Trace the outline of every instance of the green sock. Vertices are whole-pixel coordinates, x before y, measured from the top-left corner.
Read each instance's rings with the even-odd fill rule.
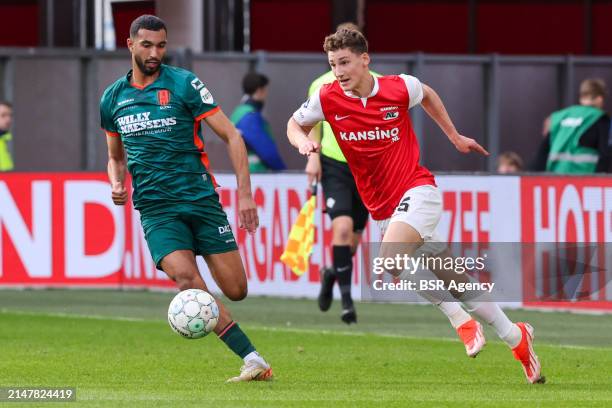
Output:
[[[240,357],[243,358],[250,353],[255,351],[255,348],[245,333],[240,328],[238,324],[233,321],[226,326],[226,327],[220,334],[218,337],[236,354]]]

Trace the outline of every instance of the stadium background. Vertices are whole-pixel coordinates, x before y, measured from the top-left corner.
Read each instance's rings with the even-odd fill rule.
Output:
[[[311,80],[327,70],[325,56],[319,51],[322,37],[339,21],[360,21],[372,44],[374,69],[382,73],[411,72],[438,90],[461,131],[476,138],[493,153],[489,158],[458,154],[420,107],[411,111],[426,166],[439,173],[495,171],[497,153],[514,149],[528,162],[538,146],[542,119],[550,112],[575,101],[578,84],[586,77],[602,77],[612,84],[612,61],[605,17],[612,14],[612,3],[592,1],[537,2],[469,1],[241,1],[0,1],[0,11],[7,17],[2,29],[0,56],[0,97],[13,101],[15,114],[13,151],[18,174],[2,175],[0,211],[3,222],[1,286],[81,285],[86,286],[172,286],[163,273],[154,270],[138,228],[138,215],[131,209],[114,208],[107,193],[104,171],[106,164],[105,138],[99,128],[98,100],[105,87],[127,71],[130,62],[123,43],[131,20],[142,13],[157,13],[168,21],[171,45],[169,62],[191,69],[202,78],[227,113],[240,100],[240,77],[251,68],[265,73],[271,78],[270,95],[265,109],[281,151],[290,168],[299,173],[305,163],[284,138],[285,121],[302,100]],[[578,241],[587,243],[612,241],[612,180],[608,177],[586,178],[514,176],[493,178],[485,175],[453,176],[448,173],[438,178],[445,195],[445,214],[439,229],[448,240],[486,244],[498,242]],[[298,187],[305,177],[288,172],[254,177],[254,191],[264,226],[255,238],[240,233],[235,226],[233,177],[223,176],[221,198],[230,215],[248,271],[252,294],[315,297],[320,266],[330,264],[328,219],[318,214],[317,242],[309,273],[297,280],[278,260],[290,228],[307,193]],[[594,274],[582,302],[562,306],[612,310],[609,269]],[[223,143],[207,131],[204,137],[214,173],[232,170]],[[539,270],[535,277],[555,281],[555,271]],[[377,241],[375,228],[368,228],[366,241]],[[353,291],[359,297],[359,273],[355,274]],[[518,285],[527,272],[516,271]],[[522,306],[523,297],[517,296],[514,306]]]
[[[550,1],[528,2],[488,1],[441,1],[343,0],[285,1],[271,0],[175,1],[1,0],[0,13],[5,17],[0,29],[0,47],[22,47],[0,49],[0,97],[15,103],[14,133],[29,136],[14,138],[14,153],[17,171],[103,171],[106,167],[105,142],[99,131],[98,100],[105,87],[127,71],[128,63],[125,41],[131,19],[144,12],[156,12],[168,21],[171,44],[170,62],[191,69],[205,81],[227,113],[241,100],[240,78],[253,67],[271,77],[270,96],[264,111],[270,122],[284,160],[291,169],[302,169],[304,162],[284,138],[287,118],[303,99],[311,80],[328,69],[320,43],[336,22],[349,20],[362,21],[374,55],[372,67],[383,74],[409,72],[438,89],[460,129],[485,144],[492,154],[489,159],[458,155],[433,122],[418,107],[412,113],[425,165],[435,171],[494,171],[498,152],[514,150],[527,161],[531,160],[540,141],[542,120],[552,111],[575,102],[580,80],[597,76],[612,84],[612,27],[612,1]],[[209,134],[204,135],[214,171],[232,170],[222,142]],[[40,155],[37,146],[45,146],[46,155]]]
[[[0,0],[0,98],[14,103],[13,152],[17,170],[0,176],[0,386],[75,386],[78,401],[89,406],[183,406],[208,404],[238,406],[386,406],[610,406],[612,315],[612,175],[578,177],[539,174],[495,175],[497,154],[512,149],[529,162],[541,139],[542,120],[552,111],[575,102],[580,80],[598,76],[612,85],[612,1],[392,0],[178,0],[137,1],[109,0]],[[373,49],[373,68],[384,74],[410,72],[435,88],[441,95],[458,128],[493,152],[489,159],[458,154],[420,107],[411,112],[423,153],[423,162],[436,173],[445,202],[439,233],[478,252],[501,243],[568,242],[604,244],[599,263],[580,279],[576,297],[551,298],[568,282],[544,251],[477,278],[500,280],[514,289],[517,296],[504,304],[512,321],[530,321],[538,331],[537,349],[550,384],[527,390],[518,365],[488,327],[486,352],[475,361],[467,358],[446,318],[431,307],[416,305],[358,303],[359,324],[346,328],[339,318],[339,301],[324,315],[315,305],[320,267],[330,264],[331,226],[328,217],[317,210],[315,247],[308,272],[299,279],[278,261],[290,228],[307,196],[304,161],[285,140],[285,121],[303,99],[311,80],[329,69],[320,43],[336,24],[349,20],[361,23]],[[170,46],[169,62],[195,71],[228,114],[241,98],[240,78],[252,68],[271,77],[270,95],[264,112],[290,171],[253,176],[253,191],[263,225],[253,237],[237,229],[235,180],[223,144],[207,130],[205,139],[213,170],[221,183],[220,196],[238,240],[247,271],[251,297],[230,305],[233,314],[274,367],[278,381],[266,387],[220,388],[220,381],[236,373],[238,360],[213,339],[191,342],[179,340],[164,321],[174,284],[152,266],[135,210],[112,205],[106,173],[106,141],[99,127],[98,102],[103,89],[129,69],[129,55],[124,45],[130,21],[141,13],[155,13],[168,22]],[[352,290],[360,298],[361,264],[357,261]],[[376,241],[380,236],[371,222],[365,232],[365,241]],[[205,265],[200,261],[201,271],[212,284]]]

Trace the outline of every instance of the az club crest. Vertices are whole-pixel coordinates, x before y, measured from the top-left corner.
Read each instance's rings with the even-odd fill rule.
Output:
[[[383,120],[388,121],[386,120],[391,120],[395,119],[399,117],[399,112],[397,111],[389,111],[391,112],[386,112],[383,117]]]

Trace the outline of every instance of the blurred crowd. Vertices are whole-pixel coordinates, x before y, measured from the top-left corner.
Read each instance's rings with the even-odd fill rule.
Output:
[[[497,156],[497,174],[511,174],[525,172],[545,172],[557,174],[579,174],[612,173],[612,133],[610,115],[605,109],[608,92],[606,83],[600,79],[584,79],[581,84],[576,104],[551,113],[543,122],[541,135],[534,135],[536,149],[532,157],[522,157],[514,151],[504,151]],[[243,136],[248,152],[249,165],[252,173],[281,171],[287,168],[277,146],[278,141],[286,139],[284,134],[274,134],[263,112],[270,84],[268,77],[258,72],[248,72],[242,80],[243,98],[231,115],[231,120]],[[0,101],[0,171],[4,172],[13,170],[12,143],[13,136],[11,132],[13,106],[8,101]]]
[[[501,174],[510,174],[524,172],[546,172],[558,174],[577,174],[612,173],[612,133],[610,116],[604,109],[608,93],[606,83],[600,79],[585,79],[580,85],[578,103],[551,113],[543,122],[541,137],[535,136],[537,149],[532,157],[525,160],[512,150],[500,153],[497,160],[497,172]],[[268,93],[269,79],[263,74],[250,72],[242,80],[244,97],[231,116],[232,121],[241,132],[248,150],[251,173],[285,170],[286,166],[278,150],[275,140],[283,139],[286,135],[273,135],[269,125],[262,112]]]
[[[12,105],[8,102],[4,101],[0,101],[0,171],[9,171],[13,169],[13,165],[12,154],[11,155],[12,148],[11,144],[12,140],[11,128],[12,122]]]

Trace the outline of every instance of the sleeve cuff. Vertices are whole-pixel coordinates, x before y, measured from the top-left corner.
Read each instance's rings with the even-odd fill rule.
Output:
[[[220,111],[220,107],[218,106],[214,108],[204,113],[203,113],[195,118],[193,119],[196,121],[200,121],[211,115],[212,115]]]
[[[103,129],[101,129],[105,132],[106,136],[111,137],[118,137],[121,135],[117,132],[113,132]]]
[[[298,125],[303,126],[313,126],[320,122],[310,123],[308,123],[308,122],[302,113],[298,110],[299,111],[294,112],[292,116],[292,117]]]

